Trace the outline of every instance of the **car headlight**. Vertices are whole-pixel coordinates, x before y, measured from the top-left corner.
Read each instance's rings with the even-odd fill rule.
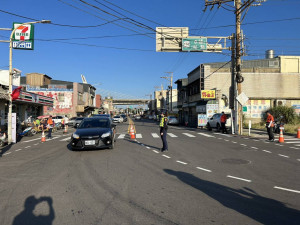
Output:
[[[73,133],[72,137],[75,139],[79,139],[80,137],[78,134],[74,133]]]
[[[101,138],[109,137],[111,133],[109,132],[103,134],[102,133]]]

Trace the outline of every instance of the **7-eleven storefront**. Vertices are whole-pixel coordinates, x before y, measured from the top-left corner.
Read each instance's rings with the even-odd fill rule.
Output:
[[[37,94],[31,92],[21,91],[19,97],[15,100],[13,100],[13,112],[17,113],[17,119],[21,122],[26,120],[31,117],[33,119],[37,119],[35,118],[44,114],[43,110],[44,106],[46,106],[50,108],[53,107],[53,103],[54,99],[53,98]]]

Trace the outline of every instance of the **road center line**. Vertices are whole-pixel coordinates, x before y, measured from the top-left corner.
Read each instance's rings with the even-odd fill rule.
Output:
[[[279,154],[278,155],[286,158],[290,158],[290,157],[285,155]]]
[[[196,167],[197,169],[202,170],[208,172],[212,172],[212,171],[204,168],[198,167]]]
[[[153,152],[158,153],[160,153],[158,151],[154,150],[153,151]]]
[[[23,150],[21,149],[16,149],[18,150],[14,150],[17,152]]]
[[[278,189],[292,192],[296,193],[300,193],[300,191],[289,189],[276,186],[273,187],[276,189]]]
[[[146,146],[147,149],[150,149],[150,147]]]
[[[168,158],[172,158],[166,155],[162,155],[162,156]]]
[[[186,165],[187,163],[180,161],[177,160],[176,162]]]
[[[226,176],[229,178],[231,178],[244,181],[248,182],[252,182],[252,181],[247,179],[236,177],[229,175]]]

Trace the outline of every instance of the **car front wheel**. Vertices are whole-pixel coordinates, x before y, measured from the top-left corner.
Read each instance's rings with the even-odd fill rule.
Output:
[[[220,124],[217,124],[217,130],[219,133],[221,129]]]

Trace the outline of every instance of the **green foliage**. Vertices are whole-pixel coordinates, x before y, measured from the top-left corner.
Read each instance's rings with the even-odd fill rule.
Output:
[[[280,117],[283,116],[282,121],[283,123],[288,124],[295,124],[300,121],[299,120],[298,117],[300,116],[297,116],[293,107],[283,106],[277,106],[268,110],[273,116],[275,120],[280,120]],[[264,123],[265,122],[267,117],[266,112],[265,113],[263,119]]]

